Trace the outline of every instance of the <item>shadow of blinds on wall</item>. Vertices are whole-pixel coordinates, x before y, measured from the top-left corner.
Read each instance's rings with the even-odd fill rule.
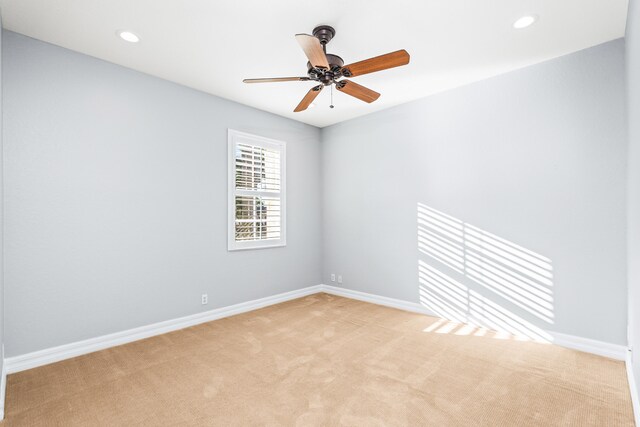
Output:
[[[418,239],[419,254],[426,255],[428,259],[418,261],[419,290],[421,303],[445,319],[506,332],[518,336],[546,342],[551,338],[544,330],[525,318],[529,316],[547,324],[554,324],[553,269],[550,259],[500,237],[430,207],[422,203],[417,203]]]

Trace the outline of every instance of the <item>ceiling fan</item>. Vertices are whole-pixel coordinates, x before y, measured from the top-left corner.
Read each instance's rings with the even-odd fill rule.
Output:
[[[303,34],[297,34],[295,37],[309,60],[307,64],[308,72],[306,77],[290,77],[243,79],[243,83],[260,83],[298,81],[313,81],[321,83],[310,89],[293,112],[299,112],[307,109],[325,86],[335,85],[336,89],[361,100],[370,103],[378,99],[381,94],[349,80],[339,80],[344,77],[354,77],[408,64],[410,57],[406,50],[400,50],[354,63],[345,66],[343,60],[339,56],[326,53],[326,46],[336,34],[334,28],[326,25],[320,25],[313,30],[313,35]]]

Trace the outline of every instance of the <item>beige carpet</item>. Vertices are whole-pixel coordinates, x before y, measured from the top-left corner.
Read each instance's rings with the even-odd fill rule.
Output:
[[[368,426],[393,425],[448,426],[552,426],[633,426],[633,415],[623,363],[551,345],[497,338],[491,332],[438,323],[438,319],[323,294],[319,294],[8,376],[5,426],[164,426],[171,425]]]

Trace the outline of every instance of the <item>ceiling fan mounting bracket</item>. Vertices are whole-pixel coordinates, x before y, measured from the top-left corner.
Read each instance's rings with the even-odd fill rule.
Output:
[[[324,45],[328,44],[335,35],[335,30],[333,27],[326,25],[320,25],[313,29],[312,35],[319,39],[321,44]]]

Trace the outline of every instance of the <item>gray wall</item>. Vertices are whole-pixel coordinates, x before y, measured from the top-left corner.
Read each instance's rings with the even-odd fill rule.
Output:
[[[617,40],[590,49],[323,129],[324,283],[330,283],[330,273],[342,274],[344,287],[433,306],[476,321],[483,317],[490,323],[503,323],[541,335],[544,329],[619,344],[626,344],[626,143],[624,63],[624,40]],[[461,259],[469,264],[456,266],[451,259]],[[432,255],[444,254],[440,263]]]
[[[629,159],[628,171],[628,276],[629,298],[628,302],[629,312],[629,344],[634,350],[632,354],[633,368],[636,378],[636,385],[640,386],[640,6],[637,0],[630,0],[626,33],[626,46],[628,118]]]
[[[625,343],[626,314],[625,255],[626,131],[624,95],[624,43],[620,40],[321,130],[256,110],[6,31],[3,38],[6,299],[6,353],[12,356],[320,283],[330,283],[330,273],[342,274],[345,287],[452,310],[453,317],[461,315],[535,334],[550,330],[621,344]],[[288,247],[229,253],[226,249],[226,131],[228,127],[288,141]],[[434,284],[451,288],[450,293],[434,295]],[[200,294],[209,293],[209,306],[200,305]],[[462,256],[462,268],[450,261]],[[467,306],[459,310],[460,294]]]
[[[247,107],[7,31],[3,41],[5,100],[5,172],[6,300],[6,352],[8,357],[321,283],[320,131],[316,128]],[[288,247],[228,253],[227,249],[227,127],[287,141]],[[200,294],[208,293],[209,305],[201,306]]]
[[[3,100],[2,75],[2,18],[0,15],[0,351],[4,351],[4,293],[4,254],[3,250],[4,240],[3,234],[4,216],[3,175],[4,177],[3,166],[3,156],[2,121],[3,116],[2,111]],[[2,372],[4,362],[4,358],[0,354],[0,372]],[[4,402],[0,402],[0,407],[4,408]]]

